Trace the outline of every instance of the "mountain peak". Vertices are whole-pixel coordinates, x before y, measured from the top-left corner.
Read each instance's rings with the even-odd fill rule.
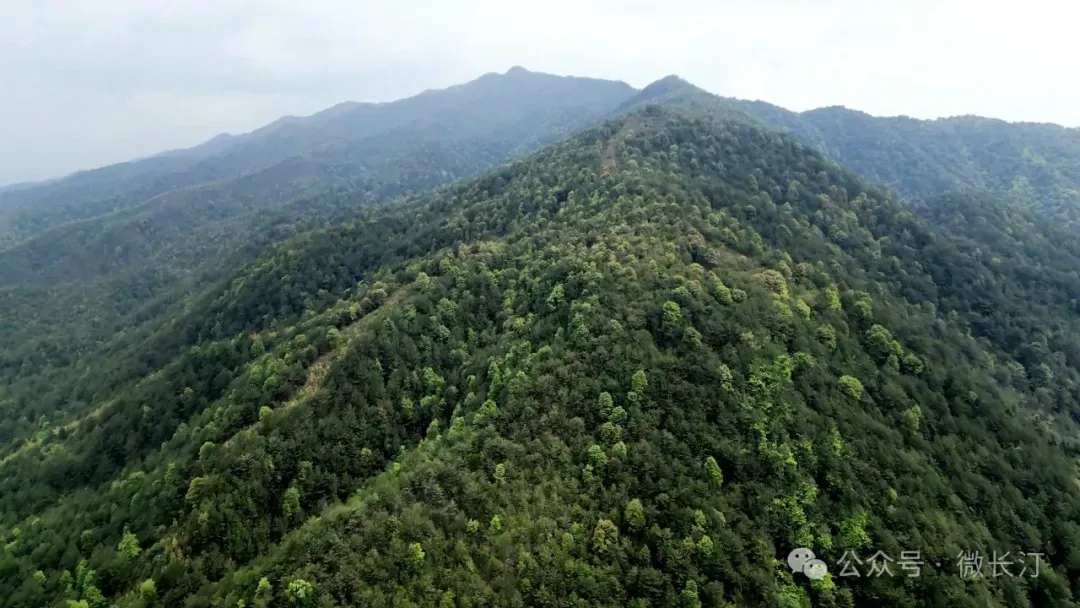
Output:
[[[495,71],[485,73],[475,80],[470,82],[499,80],[507,77],[520,78],[537,74],[544,75],[541,73],[535,73],[519,65],[514,65],[502,73]]]
[[[619,109],[624,110],[649,103],[653,103],[674,93],[688,93],[691,97],[695,93],[705,93],[704,91],[677,75],[671,74],[653,82],[646,86],[636,95],[622,104]]]
[[[651,83],[642,89],[642,93],[651,96],[663,95],[675,91],[685,89],[696,89],[694,85],[677,75],[672,74],[664,77]]]

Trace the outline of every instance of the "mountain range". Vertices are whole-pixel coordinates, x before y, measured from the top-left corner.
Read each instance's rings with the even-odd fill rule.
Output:
[[[765,103],[718,97],[672,75],[639,90],[620,82],[543,74],[518,68],[387,104],[344,103],[307,118],[286,117],[249,134],[220,136],[193,147],[0,193],[0,607],[297,606],[1075,606],[1080,589],[1080,481],[1077,477],[1080,358],[1080,130],[969,117],[922,121],[830,108],[796,113]],[[788,564],[793,549],[811,550],[829,571],[812,577]],[[982,577],[961,569],[979,554]]]

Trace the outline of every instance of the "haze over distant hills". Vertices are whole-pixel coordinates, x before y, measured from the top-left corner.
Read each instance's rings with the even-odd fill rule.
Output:
[[[503,95],[520,95],[538,109],[549,95],[580,94],[581,109],[617,102],[630,105],[650,99],[693,97],[731,112],[739,111],[770,126],[784,129],[833,158],[910,195],[921,196],[947,189],[1029,187],[1054,201],[1076,201],[1078,176],[1074,170],[1080,131],[1048,124],[1013,123],[971,116],[925,121],[902,117],[880,118],[838,106],[797,113],[763,102],[714,97],[673,75],[651,84],[638,94],[625,83],[545,75],[514,67],[505,74],[487,74],[470,83],[393,102],[371,103],[346,102],[309,117],[285,117],[251,133],[239,135],[222,134],[194,148],[166,152],[149,158],[75,174],[40,184],[20,184],[0,189],[0,227],[0,246],[7,245],[67,220],[80,219],[140,204],[159,194],[184,187],[238,177],[301,156],[314,163],[353,167],[345,149],[362,140],[377,148],[381,143],[371,139],[405,127],[416,118],[415,128],[422,129],[435,123],[458,131],[440,134],[451,139],[465,134],[470,128],[493,129],[527,114],[530,106],[515,108],[516,115],[496,114],[485,117],[486,127],[475,121],[488,106],[508,101]],[[528,133],[516,133],[521,151],[536,145]],[[1065,168],[1040,166],[1046,156],[1067,161]],[[476,105],[476,115],[463,121],[462,107]],[[52,221],[48,207],[62,206]],[[1010,166],[996,167],[1003,157],[1009,159]]]
[[[287,117],[247,134],[217,136],[202,145],[0,192],[0,605],[6,608],[440,606],[828,606],[1076,606],[1080,591],[1080,229],[1080,131],[967,117],[930,121],[874,117],[841,107],[794,113],[764,102],[718,98],[673,75],[638,90],[620,82],[534,73],[520,67],[387,104],[344,103],[308,117]],[[1040,555],[1041,571],[1029,577],[960,577],[956,556],[977,549]],[[919,551],[920,577],[840,577],[838,559]],[[786,556],[797,547],[812,549],[831,573],[818,581],[787,567]]]
[[[622,83],[586,79],[571,79],[531,73],[518,69],[504,75],[488,74],[466,84],[390,103],[344,103],[306,118],[286,117],[246,135],[217,137],[193,148],[77,174],[33,188],[21,188],[0,198],[2,243],[11,243],[72,219],[83,219],[140,205],[165,192],[234,178],[269,169],[280,163],[290,163],[286,170],[297,170],[298,163],[310,170],[334,168],[370,174],[379,172],[378,163],[425,146],[479,142],[483,138],[503,138],[508,151],[529,149],[571,128],[587,124],[630,95],[633,89]],[[475,153],[499,156],[506,151],[481,147]]]

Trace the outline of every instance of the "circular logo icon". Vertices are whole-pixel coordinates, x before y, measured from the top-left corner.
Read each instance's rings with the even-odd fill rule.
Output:
[[[827,566],[825,562],[819,559],[811,559],[804,564],[802,572],[811,580],[822,580],[827,574]]]
[[[787,558],[787,562],[793,573],[796,572],[803,572],[803,569],[806,563],[816,558],[816,556],[812,550],[805,548],[796,548],[791,551]]]
[[[814,552],[807,548],[796,548],[790,552],[787,558],[787,562],[793,573],[800,572],[812,580],[822,580],[827,574],[827,566],[825,562],[817,558]]]

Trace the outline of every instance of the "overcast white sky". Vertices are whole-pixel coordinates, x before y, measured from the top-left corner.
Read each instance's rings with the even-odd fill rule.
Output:
[[[520,65],[530,70],[618,79],[639,87],[673,72],[716,94],[765,100],[796,110],[839,104],[880,115],[904,114],[922,118],[967,114],[1080,126],[1080,38],[1075,25],[1079,10],[1064,0],[673,0],[650,2],[627,0],[101,0],[1,0],[0,5],[0,184],[44,178],[195,144],[221,132],[245,132],[286,114],[309,114],[344,100],[377,101],[394,99]]]

